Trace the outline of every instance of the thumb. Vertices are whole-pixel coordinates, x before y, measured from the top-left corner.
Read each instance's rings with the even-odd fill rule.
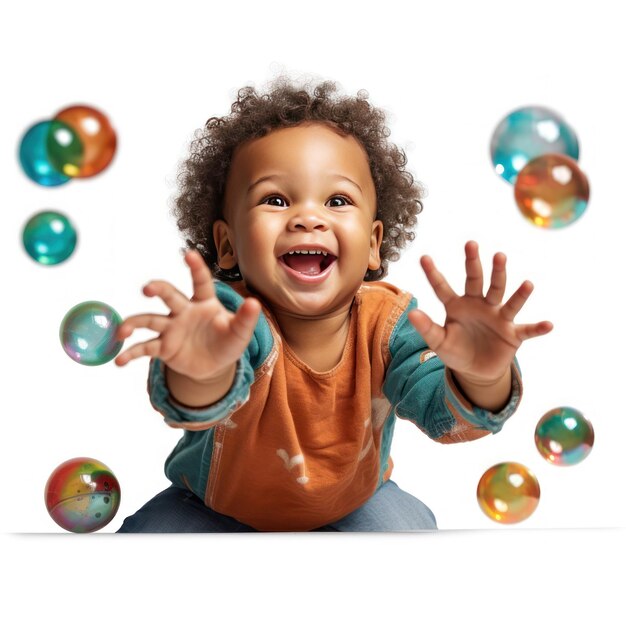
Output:
[[[434,322],[427,314],[420,310],[415,309],[408,313],[408,319],[425,340],[430,349],[436,352],[445,339],[445,329]]]
[[[230,330],[239,338],[247,343],[252,336],[258,320],[261,309],[261,304],[256,298],[247,297],[235,313],[230,322]]]

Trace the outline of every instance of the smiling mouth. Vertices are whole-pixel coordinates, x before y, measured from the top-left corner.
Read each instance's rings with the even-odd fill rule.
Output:
[[[332,264],[338,258],[330,254],[325,255],[321,254],[285,254],[280,257],[285,264],[292,269],[304,275],[312,276],[320,274]]]

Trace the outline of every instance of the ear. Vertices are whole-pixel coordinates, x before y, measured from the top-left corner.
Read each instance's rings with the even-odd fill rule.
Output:
[[[216,220],[213,225],[213,234],[215,245],[217,250],[218,264],[222,269],[233,269],[237,264],[236,252],[231,242],[230,230],[228,224],[223,220]]]
[[[368,269],[375,270],[379,268],[381,264],[380,253],[380,247],[382,243],[383,235],[383,222],[379,220],[375,220],[372,225],[372,232],[370,240],[370,252],[368,265]]]

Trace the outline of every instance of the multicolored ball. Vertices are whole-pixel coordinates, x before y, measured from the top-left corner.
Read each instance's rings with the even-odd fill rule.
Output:
[[[76,533],[87,533],[96,531],[104,527],[114,518],[120,505],[121,493],[120,486],[115,476],[109,468],[98,460],[88,457],[76,457],[61,463],[51,474],[45,486],[44,495],[46,507],[53,520],[64,529]]]
[[[588,456],[592,449],[594,442],[594,430],[592,424],[575,408],[565,406],[549,410],[539,421],[535,430],[535,442],[537,449],[542,457],[552,464],[559,466],[570,466],[581,462]]]

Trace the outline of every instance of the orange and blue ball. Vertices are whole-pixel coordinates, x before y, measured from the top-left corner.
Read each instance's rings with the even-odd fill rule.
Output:
[[[22,137],[19,148],[19,160],[25,175],[38,184],[49,187],[61,185],[74,178],[88,178],[101,172],[109,165],[115,154],[117,146],[117,138],[116,133],[106,115],[94,107],[80,104],[64,108],[55,115],[53,119],[39,122],[29,127]]]

